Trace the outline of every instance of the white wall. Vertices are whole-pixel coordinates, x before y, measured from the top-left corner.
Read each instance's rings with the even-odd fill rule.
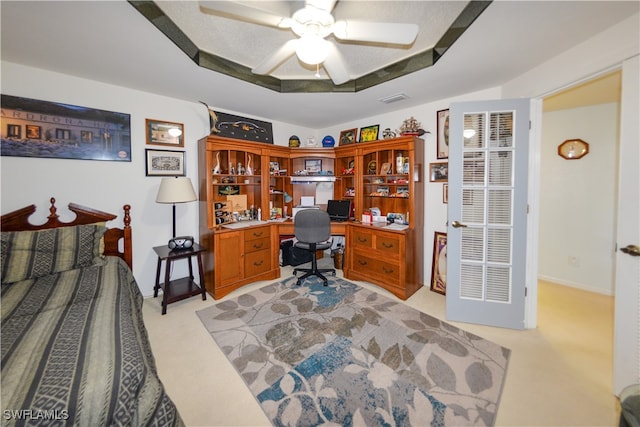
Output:
[[[172,206],[154,203],[161,178],[145,176],[145,148],[167,149],[163,146],[149,146],[145,144],[145,119],[150,118],[183,123],[186,157],[186,173],[197,186],[197,140],[208,134],[209,124],[208,114],[202,104],[192,103],[121,87],[6,62],[2,62],[2,93],[11,95],[131,114],[132,162],[108,162],[81,160],[0,157],[0,209],[3,214],[36,203],[37,209],[34,219],[47,219],[50,196],[56,198],[62,220],[70,220],[72,215],[63,215],[69,201],[119,215],[110,225],[122,227],[121,206],[130,203],[133,232],[133,271],[144,296],[152,295],[155,278],[156,260],[152,247],[166,244],[171,235]],[[177,234],[198,236],[198,219],[197,202],[177,205]],[[275,143],[287,145],[290,134],[306,135],[314,133],[308,129],[285,123],[273,122]],[[176,266],[175,277],[181,276],[186,269],[186,264]],[[242,113],[227,111],[234,114]]]
[[[617,165],[618,145],[618,103],[611,103],[587,107],[549,112],[543,114],[543,126],[541,152],[539,259],[539,278],[613,296],[613,260],[615,253],[616,184],[618,173]],[[566,160],[557,155],[557,146],[566,139],[581,138],[590,144],[590,153],[580,160]]]

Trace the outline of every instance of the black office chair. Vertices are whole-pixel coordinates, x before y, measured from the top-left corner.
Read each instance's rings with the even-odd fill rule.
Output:
[[[294,218],[294,223],[295,235],[297,242],[293,245],[299,248],[307,250],[312,253],[312,267],[309,269],[298,268],[294,269],[293,274],[295,275],[299,272],[305,272],[305,274],[297,279],[297,285],[301,285],[301,282],[308,277],[312,276],[316,276],[322,279],[325,287],[329,283],[323,273],[331,273],[335,276],[335,269],[318,269],[317,262],[316,251],[330,248],[332,244],[331,240],[331,227],[330,218],[326,211],[318,209],[306,209],[297,213]]]

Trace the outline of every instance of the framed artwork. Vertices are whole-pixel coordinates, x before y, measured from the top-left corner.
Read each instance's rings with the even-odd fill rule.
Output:
[[[430,182],[448,182],[448,162],[435,162],[430,164]]]
[[[310,173],[320,173],[322,170],[322,160],[320,159],[306,159],[305,162],[305,170]]]
[[[443,184],[443,204],[448,204],[448,183],[444,183],[446,184]]]
[[[379,125],[372,125],[370,126],[364,127],[360,129],[360,133],[359,142],[362,142],[375,141],[378,139]]]
[[[449,155],[449,109],[437,111],[437,159],[447,159]]]
[[[352,144],[357,141],[356,140],[357,129],[355,127],[354,129],[344,130],[340,132],[339,143],[339,145],[345,145]]]
[[[146,169],[146,176],[186,176],[185,165],[185,159],[186,155],[184,151],[155,150],[151,149],[145,149],[146,155],[145,159]]]
[[[2,121],[0,153],[3,156],[91,160],[131,162],[131,143],[130,118],[129,114],[108,111],[85,107],[1,94],[0,101],[2,108]]]
[[[214,112],[217,119],[214,124],[215,131],[217,136],[232,138],[250,141],[261,142],[272,144],[274,143],[272,125],[272,123],[243,117],[221,112]]]
[[[151,145],[164,145],[178,147],[184,147],[184,125],[180,123],[169,122],[150,119],[146,119],[146,144]]]
[[[432,266],[431,283],[430,290],[446,296],[447,259],[447,234],[442,232],[435,232],[434,235],[433,258]]]

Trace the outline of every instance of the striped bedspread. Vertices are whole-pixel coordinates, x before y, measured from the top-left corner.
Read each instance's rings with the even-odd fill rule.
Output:
[[[1,385],[2,425],[146,426],[151,425],[175,426],[183,424],[175,406],[166,394],[157,374],[142,316],[142,297],[130,270],[120,258],[106,257],[104,264],[66,271],[30,280],[2,285],[1,302]]]

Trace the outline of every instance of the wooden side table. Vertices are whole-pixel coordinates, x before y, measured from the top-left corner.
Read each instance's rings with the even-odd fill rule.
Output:
[[[178,301],[200,294],[202,295],[202,300],[206,300],[206,292],[204,284],[204,279],[202,255],[207,250],[195,242],[192,248],[180,250],[172,250],[165,246],[158,246],[153,248],[158,257],[156,276],[156,282],[154,288],[154,297],[157,297],[159,288],[163,290],[162,311],[162,315],[166,314],[168,304]],[[182,259],[188,259],[189,276],[177,279],[170,280],[171,267],[173,262]],[[201,286],[194,279],[192,260],[193,256],[197,258]],[[165,262],[165,267],[164,282],[160,282],[160,278],[163,259]]]

